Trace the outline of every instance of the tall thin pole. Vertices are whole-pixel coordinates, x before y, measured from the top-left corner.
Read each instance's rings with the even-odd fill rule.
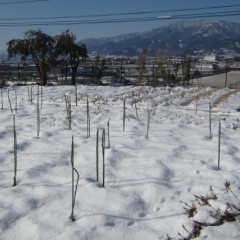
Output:
[[[42,85],[41,88],[41,110],[42,108],[43,102],[42,95],[43,97]]]
[[[227,60],[226,60],[225,73],[225,89],[227,86],[227,82],[228,78],[227,73],[228,69],[227,66]]]
[[[103,165],[103,187],[105,187],[105,129],[103,129],[102,136],[102,151]]]
[[[155,88],[155,66],[153,63],[152,76],[152,84]]]
[[[71,157],[72,173],[72,207],[71,218],[73,222],[75,220],[74,215],[74,138],[72,135],[72,140],[71,153]]]
[[[125,130],[125,118],[126,116],[125,117],[126,113],[125,115],[126,111],[126,109],[125,98],[123,101],[123,133]]]
[[[89,101],[87,96],[87,138],[90,138],[90,120],[89,105]]]
[[[75,86],[75,97],[76,107],[77,105],[77,96],[78,98],[77,89],[77,81],[76,79]]]
[[[212,113],[212,110],[211,112],[212,106],[210,101],[209,104],[209,128],[210,136],[211,140],[213,136],[212,133],[212,115],[211,117]]]
[[[110,118],[108,122],[107,121],[107,125],[108,133],[107,131],[108,137],[108,148],[110,148]]]
[[[220,150],[221,146],[221,122],[219,119],[219,130],[218,145],[218,171],[220,168],[220,152],[221,148]]]
[[[96,141],[96,179],[98,183],[99,180],[99,128],[97,128]]]
[[[145,138],[148,138],[149,131],[150,121],[150,111],[148,108],[147,117],[147,132]]]
[[[93,84],[94,74],[94,68],[93,63],[92,61],[91,68],[92,66],[91,71],[91,76],[92,82]]]
[[[120,71],[120,76],[121,82],[123,85],[123,67],[121,62]]]
[[[2,111],[3,109],[3,93],[1,88],[1,95],[2,107]]]
[[[14,175],[13,182],[13,186],[16,186],[16,182],[17,168],[17,144],[16,131],[15,118],[15,114],[13,114],[13,126],[14,142]]]
[[[40,95],[39,97],[40,93],[39,87],[38,85],[38,89],[37,102],[37,138],[39,138],[40,128],[40,106],[39,108]]]

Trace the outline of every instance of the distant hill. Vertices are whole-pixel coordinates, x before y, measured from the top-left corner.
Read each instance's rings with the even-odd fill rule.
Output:
[[[233,51],[240,54],[240,24],[221,20],[198,20],[190,21],[183,21],[172,24],[145,32],[141,33],[136,33],[126,34],[108,38],[91,38],[82,40],[87,46],[89,54],[98,53],[101,55],[122,55],[131,56],[138,55],[140,50],[145,47],[148,47],[149,51],[149,55],[155,55],[157,49],[164,50],[167,43],[169,44],[173,55],[193,54],[202,53],[208,54],[213,53],[221,54],[225,52]]]

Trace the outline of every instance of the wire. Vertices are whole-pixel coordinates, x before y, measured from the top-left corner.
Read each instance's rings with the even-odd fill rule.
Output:
[[[199,18],[206,17],[212,17],[227,16],[238,15],[240,12],[240,10],[236,10],[234,11],[230,11],[218,12],[202,13],[197,14],[179,15],[175,15],[174,18],[176,19],[180,18],[179,19],[185,18],[184,19],[192,18],[196,18],[201,17]]]
[[[134,12],[118,13],[90,15],[81,15],[69,16],[65,16],[45,17],[31,17],[25,18],[27,17],[17,18],[0,18],[0,20],[10,20],[8,21],[17,20],[42,20],[61,19],[81,18],[96,17],[100,17],[119,16],[137,15],[148,14],[152,14],[170,12],[175,12],[194,11],[204,10],[215,9],[239,7],[240,5],[240,4],[236,4],[234,5],[228,5],[214,6],[208,7],[194,8],[174,9],[165,10],[149,11]],[[51,1],[49,0],[36,0],[33,2],[38,1]],[[26,2],[28,1],[24,1],[22,2]],[[32,0],[28,0],[30,1]],[[0,3],[1,5],[1,1]]]
[[[17,22],[11,23],[0,23],[0,27],[7,27],[28,26],[46,26],[67,25],[77,25],[98,24],[119,23],[125,23],[135,22],[156,21],[165,20],[180,19],[184,19],[205,18],[220,17],[239,16],[240,14],[240,10],[234,10],[236,11],[215,12],[204,13],[190,14],[179,15],[163,16],[146,17],[136,18],[123,18],[107,19],[103,19],[81,20],[76,20],[62,21],[40,22],[29,22],[15,23]]]
[[[22,0],[24,1],[20,1],[6,2],[0,2],[0,5],[4,5],[17,4],[31,3],[42,2],[51,1],[49,0]]]
[[[70,25],[77,25],[98,24],[121,23],[139,22],[154,21],[166,20],[179,19],[183,19],[206,18],[219,17],[240,16],[240,10],[233,10],[229,11],[225,11],[198,13],[192,13],[179,15],[159,16],[140,17],[130,18],[112,18],[80,20],[81,19],[67,20],[63,18],[68,19],[79,18],[89,16],[109,16],[109,14],[96,15],[72,16],[59,17],[41,18],[15,18],[0,19],[0,23],[0,27],[8,27],[31,26],[47,26]],[[2,21],[25,20],[55,20],[55,19],[58,21],[53,21],[33,22],[29,21],[21,22],[1,22]],[[240,5],[227,5],[223,6],[216,6],[210,7],[207,9],[223,8],[236,6],[240,6]],[[205,7],[203,8],[199,8],[177,9],[171,11],[182,11],[193,10],[206,9]],[[133,13],[120,13],[125,15],[136,14],[144,14],[148,12],[137,12]],[[160,11],[152,11],[148,13],[154,13],[165,12],[168,10],[164,10]],[[47,0],[34,0],[37,1],[49,1]],[[56,19],[62,19],[64,20],[58,20]]]

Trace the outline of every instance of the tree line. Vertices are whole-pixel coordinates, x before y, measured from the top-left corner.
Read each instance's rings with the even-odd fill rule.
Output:
[[[68,66],[71,71],[71,84],[76,85],[78,67],[79,67],[80,60],[85,60],[88,58],[88,54],[86,45],[77,43],[76,35],[67,30],[55,36],[48,35],[39,29],[35,30],[30,30],[24,33],[23,39],[13,39],[7,42],[7,50],[9,59],[18,56],[24,61],[31,58],[35,65],[41,81],[41,85],[47,85],[47,75],[53,65],[56,66]],[[192,58],[187,56],[180,61],[182,62],[173,62],[171,55],[171,46],[166,45],[165,51],[157,50],[153,70],[153,79],[161,78],[168,84],[178,81],[178,72],[181,71],[181,80],[189,80],[191,71],[195,63],[195,62]],[[93,60],[92,65],[92,75],[96,77],[98,84],[106,68],[106,60],[97,55]],[[143,48],[140,52],[137,62],[138,64],[139,77],[140,82],[144,78],[147,71],[146,68],[146,57],[148,52],[148,48]],[[153,81],[153,85],[158,85],[157,81]]]
[[[155,59],[153,63],[153,79],[161,78],[167,85],[176,83],[179,81],[185,81],[187,85],[192,75],[199,76],[200,72],[197,70],[193,70],[198,60],[193,58],[189,56],[182,56],[181,60],[175,61],[172,60],[171,49],[170,45],[166,44],[165,50],[158,49],[156,52]],[[148,48],[144,47],[141,51],[138,57],[138,60],[139,80],[143,80],[147,71],[146,66]],[[157,86],[157,80],[152,84]]]
[[[75,86],[77,75],[77,71],[80,61],[88,58],[87,48],[85,44],[79,44],[76,42],[77,38],[73,33],[67,30],[56,36],[52,36],[45,33],[39,29],[37,30],[30,30],[24,33],[24,39],[13,39],[7,42],[7,46],[8,58],[19,56],[23,62],[30,57],[36,66],[41,82],[43,86],[47,84],[47,75],[50,70],[51,65],[55,64],[64,65],[70,66],[71,70],[72,77],[71,84]]]

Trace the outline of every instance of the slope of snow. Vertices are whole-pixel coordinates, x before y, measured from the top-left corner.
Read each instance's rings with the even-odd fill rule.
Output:
[[[239,139],[240,119],[240,93],[235,94],[212,109],[212,139],[210,138],[208,105],[221,95],[232,90],[226,89],[214,91],[208,97],[201,97],[201,93],[210,91],[212,89],[184,88],[116,87],[78,86],[78,102],[76,107],[74,87],[66,86],[43,87],[43,103],[41,111],[41,124],[40,137],[37,139],[37,86],[33,87],[34,98],[32,104],[28,99],[28,87],[11,87],[3,90],[3,108],[0,113],[0,239],[16,239],[20,240],[35,239],[120,239],[165,239],[167,235],[175,239],[181,238],[178,233],[186,237],[187,232],[183,229],[183,225],[191,231],[192,219],[187,216],[182,203],[191,203],[195,195],[208,195],[210,185],[218,198],[215,202],[224,209],[224,200],[234,200],[226,194],[224,183],[230,180],[233,192],[240,197],[239,191],[240,185],[239,177],[240,167]],[[104,189],[102,185],[102,157],[100,149],[100,182],[96,183],[96,132],[98,127],[101,136],[103,127],[107,130],[107,123],[110,118],[110,148],[105,150],[106,176]],[[218,227],[206,227],[198,239],[235,239],[240,233],[240,223],[238,218],[235,223],[227,223]],[[14,109],[15,101],[13,88],[17,94],[17,105],[16,122],[18,158],[17,186],[13,188],[13,123],[8,101],[8,90]],[[72,188],[71,147],[72,136],[74,136],[75,167],[80,175],[75,208],[75,222],[70,221]],[[68,131],[68,122],[64,97],[66,93],[72,98],[72,129]],[[218,158],[218,137],[219,119],[222,125],[221,154],[220,170],[217,170]],[[210,214],[204,207],[195,218],[200,221],[212,221]],[[90,103],[91,137],[87,139],[87,97]],[[123,99],[126,99],[126,127],[123,133]],[[186,106],[180,105],[186,100],[197,96],[198,92],[200,97],[196,105],[196,100]],[[148,138],[146,138],[148,110],[150,110],[150,124]],[[235,199],[235,204],[239,206],[240,202]]]

